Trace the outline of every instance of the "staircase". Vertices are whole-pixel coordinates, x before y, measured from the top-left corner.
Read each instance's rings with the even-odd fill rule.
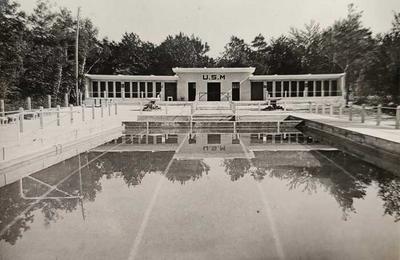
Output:
[[[231,109],[231,105],[229,102],[223,101],[212,101],[208,102],[197,102],[196,106],[195,107],[195,111],[192,117],[192,121],[204,122],[205,121],[234,121],[235,119],[234,115]]]

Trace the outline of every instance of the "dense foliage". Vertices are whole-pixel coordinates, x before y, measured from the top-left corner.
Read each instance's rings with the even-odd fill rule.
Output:
[[[259,33],[250,44],[233,35],[219,58],[214,59],[206,55],[210,48],[207,43],[193,35],[189,36],[182,33],[171,35],[158,45],[144,41],[135,33],[125,33],[119,42],[111,41],[106,38],[99,39],[96,28],[88,18],[81,18],[79,44],[79,76],[80,88],[83,88],[83,75],[87,73],[98,74],[124,74],[139,75],[148,74],[161,75],[172,74],[171,67],[211,67],[215,66],[234,67],[255,66],[257,74],[337,73],[346,72],[346,87],[351,95],[362,97],[375,97],[377,102],[390,102],[399,103],[400,87],[400,13],[395,13],[391,30],[383,34],[373,35],[372,31],[361,23],[362,12],[358,11],[350,4],[347,17],[335,21],[331,26],[322,29],[317,23],[312,22],[301,29],[292,28],[287,34],[268,40]],[[75,98],[75,43],[76,19],[68,9],[63,8],[56,10],[46,2],[39,1],[34,11],[30,14],[22,13],[17,3],[12,0],[0,0],[0,99],[4,99],[8,102],[23,99],[29,95],[39,102],[48,94],[59,100],[65,93],[69,93],[73,102]]]

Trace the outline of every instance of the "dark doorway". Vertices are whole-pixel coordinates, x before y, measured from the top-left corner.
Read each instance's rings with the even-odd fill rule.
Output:
[[[232,82],[232,101],[240,101],[240,82]]]
[[[263,100],[263,82],[251,82],[251,100]]]
[[[207,100],[210,101],[220,101],[221,92],[220,87],[220,82],[208,82],[207,85]]]
[[[196,95],[196,83],[194,82],[189,82],[188,85],[188,100],[191,101],[195,101]]]
[[[168,99],[169,97],[172,98],[172,101],[176,101],[177,99],[177,83],[173,82],[166,82],[165,85],[165,101],[166,101],[170,100]]]

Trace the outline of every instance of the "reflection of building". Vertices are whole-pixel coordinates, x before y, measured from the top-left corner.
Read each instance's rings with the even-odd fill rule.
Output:
[[[343,101],[345,74],[314,74],[292,75],[253,75],[255,68],[250,67],[246,68],[173,68],[174,76],[153,76],[103,75],[86,75],[85,100],[92,100],[105,98],[114,99],[124,99],[159,98],[164,101],[238,101],[265,100],[269,97],[273,98],[299,100],[307,100],[331,102]]]

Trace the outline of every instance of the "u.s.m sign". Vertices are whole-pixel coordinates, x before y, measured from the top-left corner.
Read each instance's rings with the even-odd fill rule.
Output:
[[[225,80],[225,75],[223,74],[203,74],[202,76],[203,80]]]

